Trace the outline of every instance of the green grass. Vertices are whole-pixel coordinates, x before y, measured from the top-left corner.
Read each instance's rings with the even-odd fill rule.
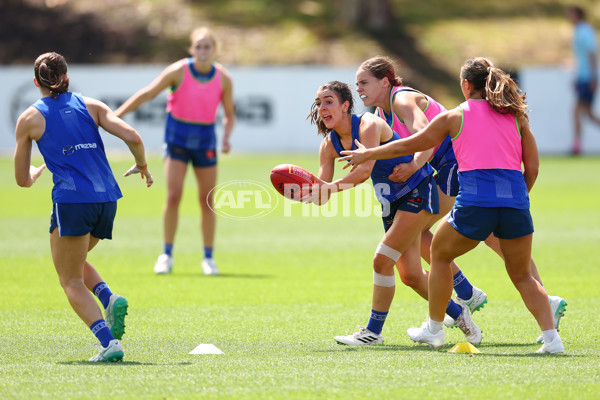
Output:
[[[117,178],[126,197],[120,200],[113,241],[102,241],[89,256],[114,291],[128,297],[130,308],[124,340],[125,362],[99,366],[84,361],[96,353],[95,338],[70,308],[60,287],[51,261],[47,231],[51,206],[51,177],[46,172],[32,189],[18,188],[14,182],[11,159],[0,160],[0,399],[138,398],[159,399],[222,398],[226,399],[387,398],[541,398],[594,399],[600,392],[600,346],[597,339],[600,277],[597,248],[600,238],[599,186],[589,177],[600,168],[600,158],[543,158],[540,176],[532,194],[532,209],[535,223],[534,256],[548,292],[567,298],[569,305],[560,331],[568,353],[562,356],[535,355],[538,328],[511,284],[498,257],[483,245],[458,260],[471,282],[488,292],[489,303],[474,318],[485,333],[480,354],[473,356],[449,354],[413,344],[404,333],[408,327],[419,325],[427,315],[427,304],[406,287],[399,286],[384,332],[385,345],[354,349],[334,344],[332,336],[354,332],[356,324],[366,324],[370,307],[372,254],[383,233],[378,217],[300,217],[300,203],[292,206],[292,217],[285,217],[283,202],[267,217],[247,220],[219,219],[216,255],[222,275],[206,278],[199,269],[202,253],[194,181],[188,176],[175,251],[176,263],[173,275],[155,277],[151,268],[161,249],[161,213],[165,192],[159,158],[151,159],[150,167],[156,178],[156,186],[147,190],[138,177]],[[267,182],[270,168],[279,163],[296,163],[314,171],[317,165],[316,156],[235,155],[221,158],[220,182],[237,179]],[[222,355],[188,355],[200,343],[213,343],[226,354]],[[114,156],[112,162],[116,176],[125,171],[130,162]],[[465,340],[458,330],[447,330],[449,346]]]

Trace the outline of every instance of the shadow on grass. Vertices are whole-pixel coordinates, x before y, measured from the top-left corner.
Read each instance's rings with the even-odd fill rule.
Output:
[[[218,275],[212,275],[208,276],[204,274],[200,271],[196,273],[189,272],[185,272],[160,275],[158,276],[171,277],[171,279],[181,278],[185,278],[187,279],[191,277],[211,279],[231,278],[254,279],[265,279],[274,278],[276,275],[256,274],[247,274],[225,273],[221,273]]]
[[[190,362],[168,363],[163,363],[141,362],[131,361],[109,362],[101,362],[79,361],[63,361],[61,362],[57,362],[57,364],[64,365],[77,365],[100,366],[114,367],[123,366],[168,366],[166,365],[173,366],[191,365],[194,364]]]
[[[581,357],[585,357],[585,355],[577,354],[563,354],[539,354],[534,352],[540,347],[531,344],[517,343],[501,343],[499,344],[487,344],[475,346],[479,349],[487,349],[480,352],[482,353],[457,353],[457,355],[462,354],[473,356],[517,357],[533,358],[544,357],[564,357],[568,358]],[[331,353],[369,351],[399,351],[422,352],[428,352],[447,353],[455,344],[450,344],[441,349],[437,350],[433,349],[427,345],[381,345],[359,346],[351,346],[339,345],[339,349],[328,349],[318,350],[315,352]],[[499,347],[532,347],[532,353],[514,353],[510,354],[504,353],[494,353],[489,351]]]

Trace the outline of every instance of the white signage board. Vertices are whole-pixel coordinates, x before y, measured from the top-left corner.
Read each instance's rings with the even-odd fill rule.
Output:
[[[319,86],[327,81],[338,80],[354,86],[355,78],[355,68],[340,68],[325,66],[294,66],[286,67],[264,66],[265,67],[228,68],[233,78],[237,120],[232,139],[233,151],[250,152],[317,152],[321,138],[316,134],[316,128],[306,119]],[[69,65],[70,90],[98,99],[115,109],[134,93],[151,82],[165,67],[156,65],[101,66]],[[17,116],[40,97],[39,89],[33,85],[33,67],[0,67],[0,80],[3,84],[5,96],[0,97],[0,153],[12,152],[14,148],[14,130]],[[140,132],[149,151],[160,152],[164,133],[166,91],[133,113],[126,115],[124,119]],[[104,132],[103,137],[107,149],[127,149],[122,142]],[[355,112],[363,112],[364,108],[361,101],[355,95]],[[220,123],[216,132],[223,133]]]

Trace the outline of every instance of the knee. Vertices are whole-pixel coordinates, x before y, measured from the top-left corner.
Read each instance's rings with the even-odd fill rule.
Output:
[[[206,210],[212,208],[213,204],[213,199],[212,194],[208,194],[210,195],[200,195],[199,198],[199,202],[201,209]]]
[[[424,270],[402,269],[400,272],[400,278],[404,285],[412,288],[419,287],[419,283],[420,283],[422,279],[426,278],[426,274]]]
[[[166,203],[168,207],[176,207],[178,206],[180,202],[182,197],[182,193],[177,191],[169,191],[167,195],[167,199]]]
[[[373,259],[373,269],[376,273],[389,276],[394,274],[394,261],[386,256],[376,253]]]
[[[83,288],[81,287],[85,288],[85,285],[82,278],[61,278],[59,279],[62,289],[67,293],[73,290],[77,290]]]

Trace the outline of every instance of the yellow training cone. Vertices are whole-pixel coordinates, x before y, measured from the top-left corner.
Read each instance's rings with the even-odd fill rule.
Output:
[[[480,353],[480,351],[470,343],[459,343],[454,346],[447,352],[452,353],[472,353],[470,354],[476,353]]]

